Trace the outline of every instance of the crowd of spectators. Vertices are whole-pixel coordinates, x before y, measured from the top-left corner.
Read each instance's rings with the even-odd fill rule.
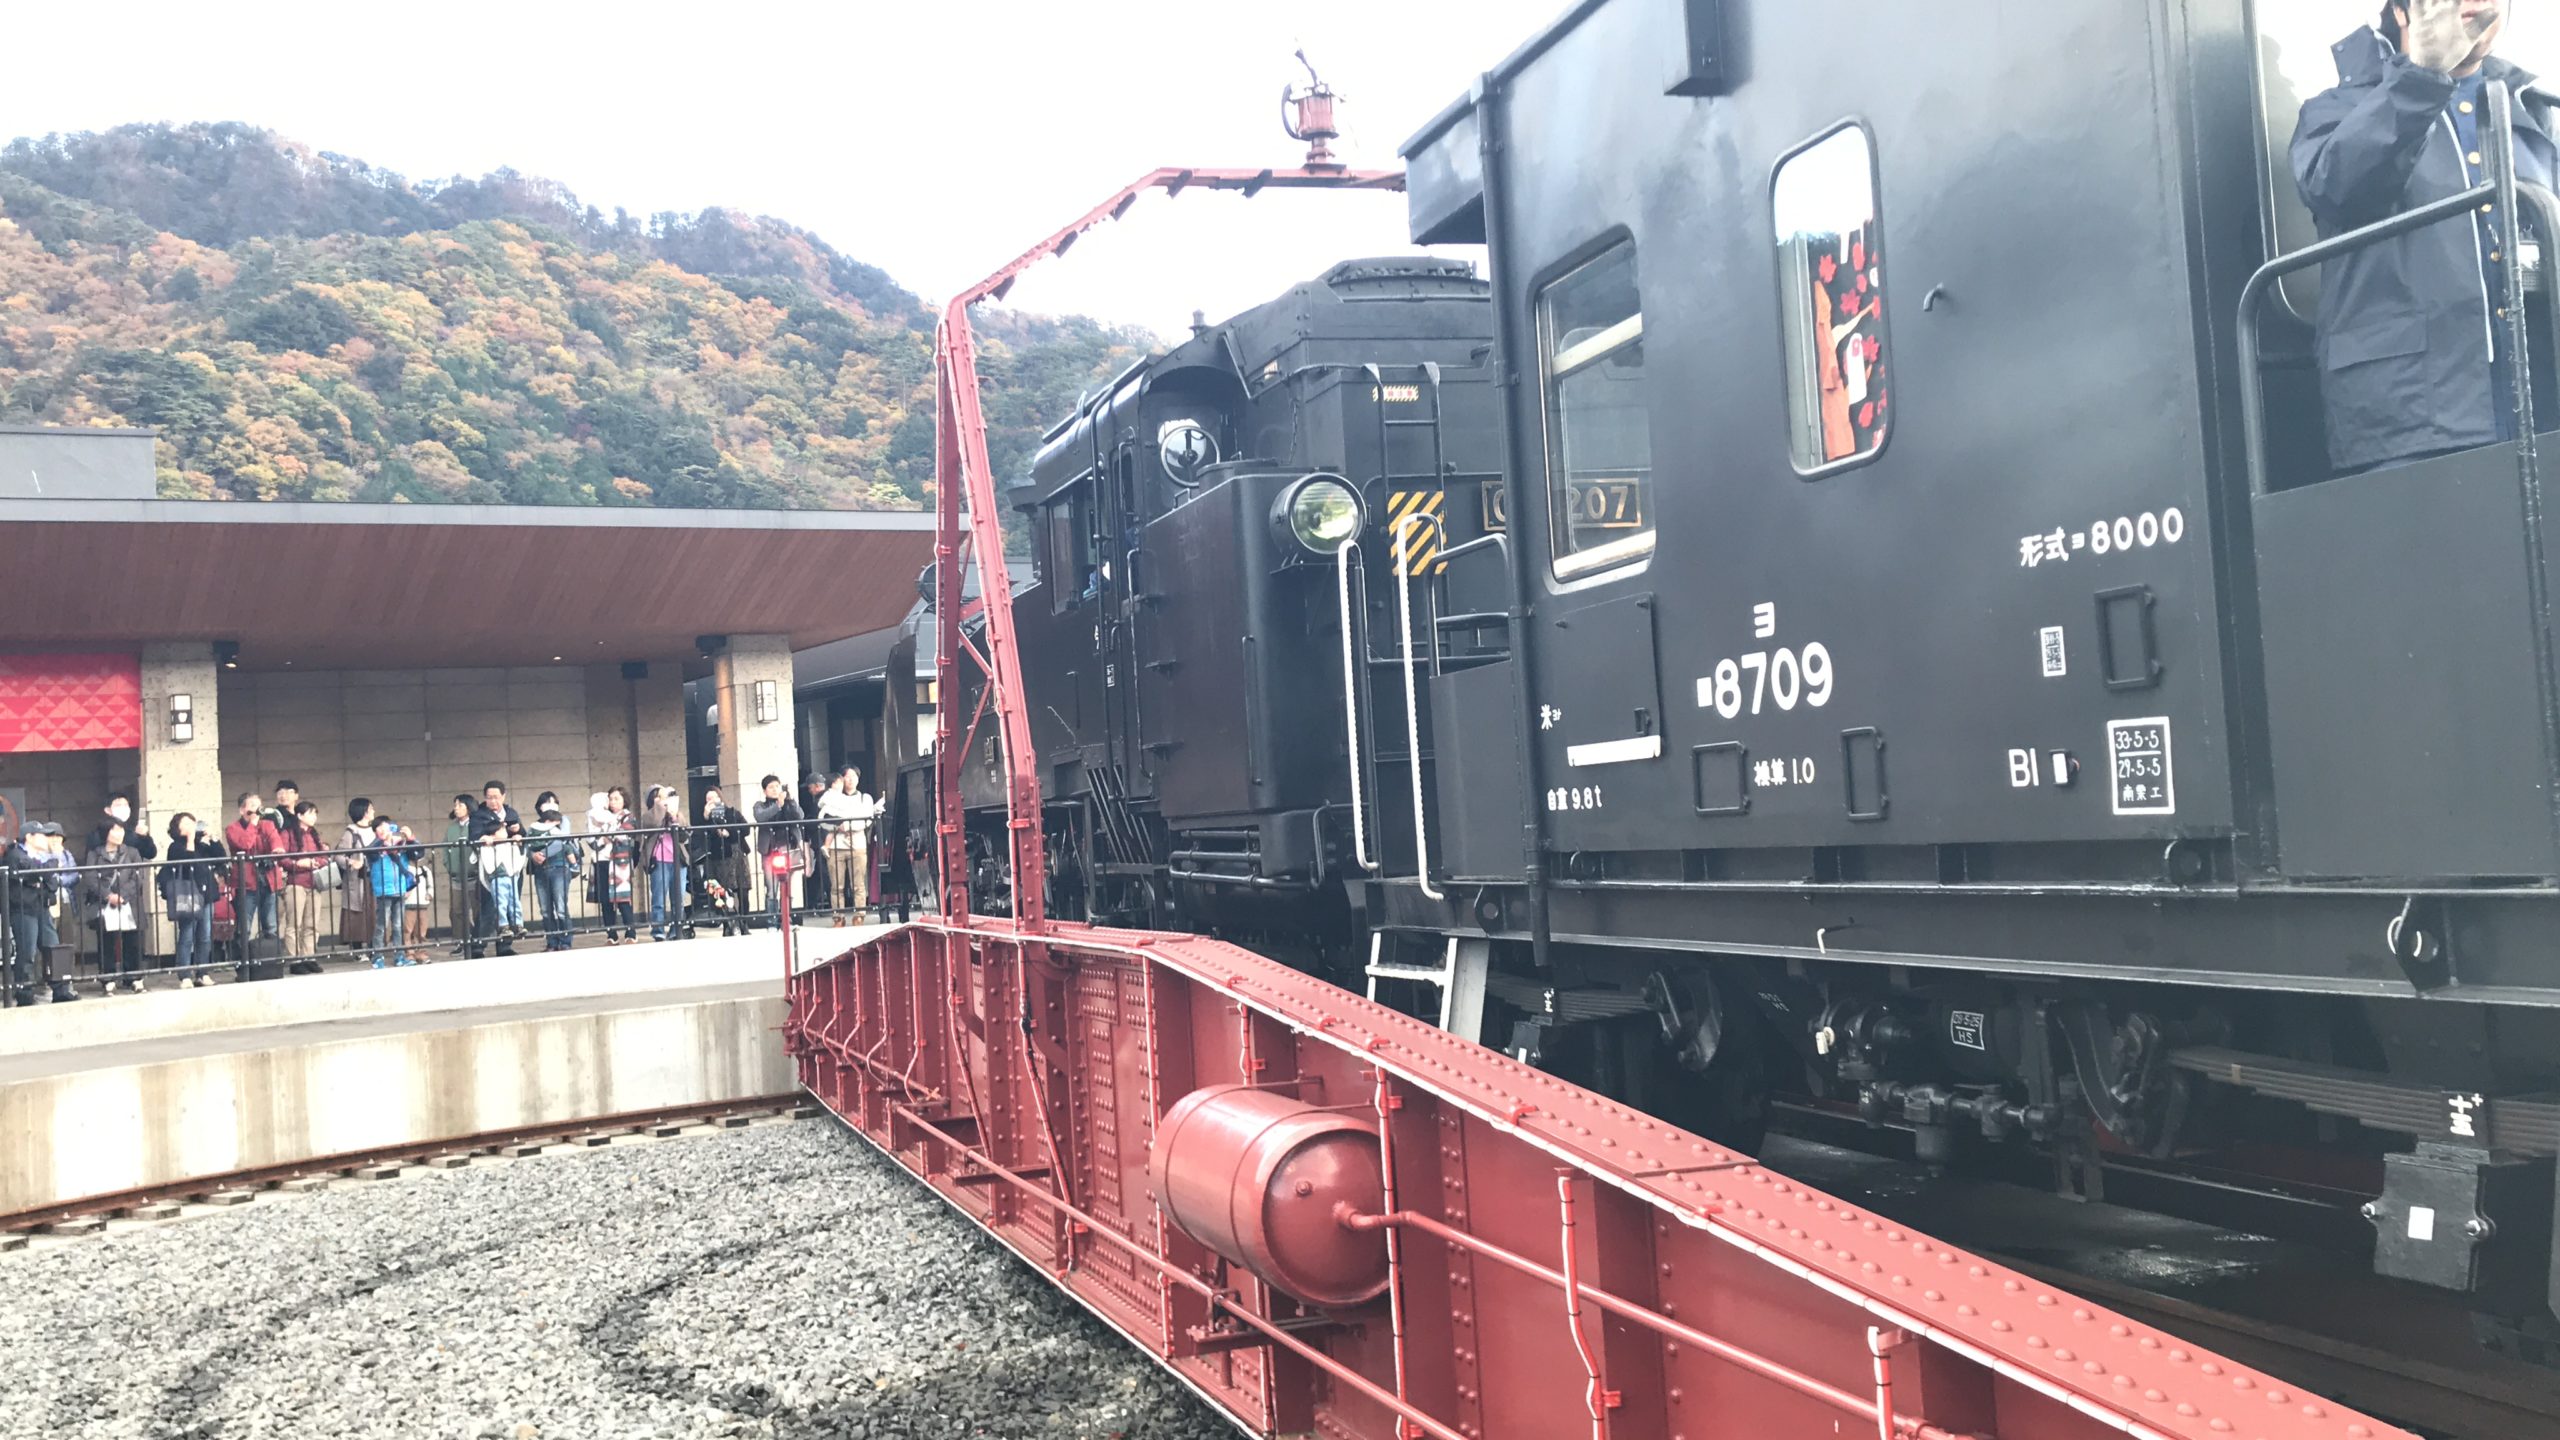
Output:
[[[230,820],[217,826],[186,812],[170,816],[156,836],[125,793],[110,796],[82,847],[74,848],[57,822],[29,821],[0,850],[0,992],[13,1005],[76,1000],[80,965],[92,961],[102,993],[138,993],[156,973],[187,989],[278,972],[317,973],[332,940],[340,956],[383,969],[423,964],[436,957],[435,927],[445,929],[445,955],[511,955],[538,937],[544,952],[562,951],[598,920],[605,945],[637,944],[644,917],[650,941],[686,938],[712,926],[725,936],[776,923],[786,882],[798,913],[853,924],[868,908],[870,832],[881,809],[850,766],[833,776],[806,776],[797,798],[785,777],[765,775],[750,809],[741,812],[714,786],[693,817],[680,787],[649,786],[637,811],[621,786],[589,795],[583,823],[571,819],[556,792],[544,791],[522,812],[501,780],[453,798],[441,835],[382,813],[364,796],[350,801],[336,834],[292,779],[238,797]]]

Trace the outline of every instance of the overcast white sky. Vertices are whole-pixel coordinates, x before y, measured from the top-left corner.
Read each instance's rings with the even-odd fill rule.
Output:
[[[1005,0],[839,0],[835,3],[569,5],[529,0],[373,5],[276,0],[220,5],[143,0],[113,7],[12,6],[9,48],[71,63],[18,66],[0,95],[0,137],[105,128],[130,121],[242,120],[418,178],[513,167],[565,182],[590,204],[642,213],[723,205],[790,219],[932,299],[967,285],[1138,174],[1159,164],[1286,165],[1300,152],[1278,129],[1278,95],[1301,43],[1346,100],[1344,153],[1357,164],[1395,165],[1395,146],[1562,8],[1565,0],[1104,0],[1078,5]],[[1177,330],[1197,305],[1216,318],[1260,301],[1340,257],[1405,249],[1402,202],[1393,196],[1196,196],[1150,202],[1013,291],[1014,305]]]

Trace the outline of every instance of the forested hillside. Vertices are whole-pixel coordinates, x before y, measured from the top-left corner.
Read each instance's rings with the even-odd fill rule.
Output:
[[[913,507],[931,493],[931,316],[887,275],[780,221],[719,210],[641,218],[589,208],[559,184],[510,172],[422,184],[243,125],[144,126],[15,142],[0,150],[0,422],[126,423],[160,428],[160,491],[180,497],[840,508]],[[1093,323],[991,312],[979,316],[992,455],[1001,475],[1026,464],[1042,427],[1149,342]]]

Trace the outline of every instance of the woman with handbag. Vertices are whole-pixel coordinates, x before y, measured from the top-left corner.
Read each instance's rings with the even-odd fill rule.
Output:
[[[139,852],[127,842],[125,824],[111,820],[105,827],[101,842],[84,857],[78,891],[84,915],[99,934],[102,993],[138,994],[143,991],[139,937],[144,883]]]
[[[201,830],[192,814],[181,813],[173,817],[168,829],[169,845],[157,884],[172,925],[180,989],[211,985],[215,914],[222,896],[221,863],[227,852],[221,841]]]

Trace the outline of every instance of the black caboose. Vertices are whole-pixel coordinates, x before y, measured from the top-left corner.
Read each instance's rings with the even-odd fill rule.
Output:
[[[1515,1050],[1536,1054],[1577,1028],[1553,998],[1586,990],[1651,1010],[1615,1041],[1674,1052],[1735,1127],[1754,1122],[1737,1068],[1910,1131],[1937,1157],[1989,1136],[2057,1151],[2073,1184],[2176,1158],[2281,1180],[2271,1143],[2355,1156],[2386,1271],[2539,1312],[2546,1290],[2560,1064],[2560,732],[2532,384],[2514,386],[2518,441],[2352,474],[2328,469],[2319,406],[2356,357],[2312,343],[2315,262],[2434,223],[2473,228],[2521,301],[2542,191],[2514,183],[2491,85],[2474,192],[2312,251],[2285,154],[2300,102],[2369,6],[2236,1],[1840,7],[1831,24],[1772,0],[1611,0],[1577,5],[1408,144],[1415,238],[1489,244],[1505,390],[1513,605],[1529,615],[1504,660],[1428,682],[1441,748],[1530,757],[1521,774],[1439,765],[1423,819],[1447,832],[1443,868],[1382,881],[1378,911],[1390,936],[1481,945]],[[2551,367],[2547,305],[2491,306],[2485,272],[2476,342]]]

